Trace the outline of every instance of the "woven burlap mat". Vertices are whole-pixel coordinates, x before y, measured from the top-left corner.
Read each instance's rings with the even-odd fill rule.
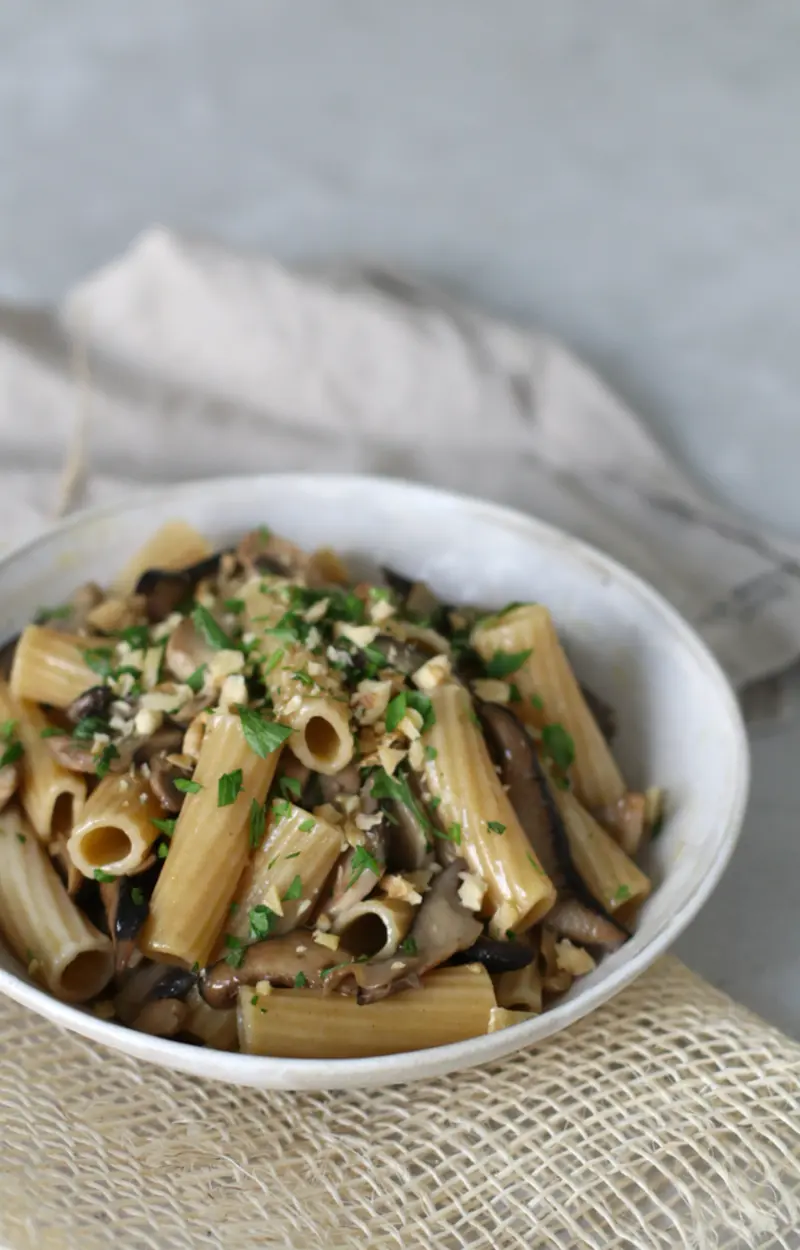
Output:
[[[139,1250],[252,1250],[278,1246],[306,1250],[364,1247],[438,1250],[573,1247],[607,1250],[800,1248],[800,1047],[667,957],[616,1000],[561,1035],[494,1065],[421,1084],[376,1091],[282,1094],[214,1084],[138,1063],[58,1030],[8,1001],[0,1004],[0,1093],[4,1139],[0,1164],[0,1231],[7,1250]]]

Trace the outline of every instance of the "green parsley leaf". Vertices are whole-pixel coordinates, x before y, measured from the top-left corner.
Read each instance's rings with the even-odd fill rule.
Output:
[[[362,844],[354,849],[351,865],[352,874],[347,886],[350,890],[365,870],[371,871],[376,877],[380,876],[378,861]]]
[[[309,817],[301,822],[298,827],[299,831],[306,833],[307,832],[311,832],[315,828],[316,822],[313,817]]]
[[[631,897],[631,892],[630,887],[626,884],[621,884],[618,888],[613,896],[612,901],[616,903],[624,902]]]
[[[46,739],[57,736],[65,736],[65,731],[55,726],[47,726],[45,729],[41,730],[39,735],[41,739]]]
[[[399,943],[398,949],[405,954],[412,955],[416,955],[418,952],[417,944],[414,938],[409,936]]]
[[[254,752],[262,758],[266,758],[270,754],[277,750],[289,737],[292,732],[291,728],[280,723],[267,721],[255,710],[247,708],[241,708],[239,712],[244,736],[248,744]]]
[[[217,807],[223,807],[232,805],[243,788],[243,769],[237,769],[222,775],[218,778],[218,792]]]
[[[8,719],[0,724],[0,739],[8,741],[13,737],[18,723],[16,719]]]
[[[294,679],[300,682],[303,686],[308,687],[313,686],[314,682],[313,678],[308,673],[301,671],[296,671],[292,673]]]
[[[200,972],[200,967],[199,962],[195,961],[192,966],[191,970],[192,974],[196,974]]]
[[[286,891],[283,897],[283,901],[291,901],[299,899],[302,894],[302,881],[300,876],[296,874]]]
[[[543,876],[545,875],[541,866],[531,852],[527,852],[526,856],[529,862],[536,872]]]
[[[193,780],[181,778],[177,778],[174,782],[175,787],[179,792],[186,793],[199,793],[203,788],[201,784]]]
[[[194,694],[198,694],[202,690],[205,680],[205,676],[207,668],[207,664],[202,664],[186,679],[185,683],[191,690]]]
[[[16,835],[18,841],[22,844],[26,844],[26,836],[19,831]]]
[[[294,988],[304,988],[308,986],[308,980],[304,972],[300,971],[297,974],[294,980]]]
[[[300,856],[300,852],[290,853],[285,855],[284,858],[286,860],[291,860]]]
[[[223,606],[226,611],[233,614],[239,614],[243,612],[245,608],[245,601],[240,598],[230,598],[223,601]]]
[[[375,799],[390,799],[401,803],[409,809],[422,826],[426,829],[430,829],[431,824],[426,814],[414,797],[412,793],[406,776],[399,773],[392,777],[382,768],[375,768],[371,774],[371,792]]]
[[[299,798],[302,792],[302,786],[298,779],[283,775],[278,782],[278,787],[282,796],[286,798],[290,795],[295,798]]]
[[[391,601],[391,592],[388,588],[375,586],[371,586],[369,589],[369,598],[376,602],[381,601]]]
[[[291,805],[288,800],[278,799],[274,799],[272,805],[273,813],[280,819],[288,818],[291,814]]]
[[[265,543],[269,542],[272,536],[272,531],[267,525],[261,525],[257,531],[260,539]]]
[[[249,844],[251,849],[257,849],[261,844],[263,840],[265,829],[266,816],[263,804],[258,803],[257,799],[252,799],[251,802],[249,818]]]
[[[191,618],[195,627],[210,647],[217,649],[233,649],[234,644],[226,632],[222,629],[208,610],[200,604],[197,604],[191,614]]]
[[[0,768],[14,763],[21,758],[24,753],[24,748],[22,742],[15,741],[10,743],[2,755],[0,755]]]
[[[43,607],[38,609],[35,614],[33,623],[37,625],[44,625],[53,620],[66,619],[70,616],[73,610],[72,605],[66,604],[53,608]]]
[[[158,845],[157,855],[159,859],[166,859],[168,852],[168,847],[166,843],[162,843]]]
[[[131,900],[135,906],[142,906],[145,901],[144,893],[140,887],[135,886],[131,888],[130,894]]]
[[[277,648],[272,654],[264,665],[262,669],[263,674],[266,675],[273,671],[284,657],[285,653],[285,648]]]
[[[256,1006],[259,1001],[259,997],[257,993],[254,993],[251,997],[250,1002],[252,1006]]]
[[[500,822],[496,821],[488,821],[487,827],[491,832],[500,835],[504,833],[506,829],[506,826]]]
[[[518,686],[514,683],[510,683],[509,688],[509,703],[518,703],[522,701],[522,697]]]
[[[79,720],[72,732],[73,739],[80,741],[90,741],[97,734],[108,733],[109,729],[107,721],[101,717],[97,716],[88,716]]]
[[[149,627],[145,625],[137,625],[119,631],[116,636],[127,643],[134,650],[142,650],[147,649],[150,643]]]
[[[512,653],[497,651],[485,665],[488,677],[501,679],[518,670],[532,653],[532,647],[523,651]]]
[[[574,762],[575,756],[574,740],[559,722],[543,726],[542,733],[542,742],[544,750],[556,766],[564,772],[568,770]]]
[[[408,706],[412,708],[420,714],[423,718],[422,731],[424,733],[430,730],[436,723],[436,718],[431,698],[427,695],[420,691],[407,691],[407,698]]]
[[[266,906],[262,904],[251,909],[248,914],[250,937],[257,940],[262,940],[268,937],[279,917],[276,913]]]
[[[165,818],[161,819],[152,819],[151,823],[161,832],[168,837],[173,836],[177,821],[176,818]]]
[[[425,749],[425,755],[427,760],[432,761],[436,759],[438,755],[437,749],[429,745]]]
[[[505,932],[505,936],[508,941],[513,942],[517,940],[517,936],[513,929],[507,929]]]
[[[442,801],[441,796],[436,795],[432,797],[429,801],[429,805],[432,810],[436,810],[440,805]]]
[[[537,694],[535,694],[530,697],[530,702],[532,706],[538,710],[544,710],[544,703],[542,698]]]
[[[406,713],[408,700],[407,692],[402,691],[389,702],[386,710],[385,719],[386,731],[390,732],[394,731],[402,720]]]
[[[95,648],[82,651],[82,655],[85,662],[90,669],[104,679],[110,677],[113,667],[113,653],[110,648]]]
[[[104,883],[109,883],[113,882],[117,879],[115,875],[99,868],[95,868],[93,874],[95,880]]]
[[[461,845],[461,825],[457,822],[452,822],[445,833],[436,829],[433,830],[435,836],[451,841],[456,845]]]
[[[103,749],[97,758],[97,762],[95,768],[96,776],[101,779],[108,774],[111,762],[115,759],[119,758],[119,753],[116,747],[113,743],[109,743]]]
[[[233,915],[240,909],[240,904],[236,901],[232,901],[229,906],[229,913]]]
[[[246,949],[245,945],[242,940],[230,934],[225,935],[224,943],[228,953],[224,957],[226,963],[235,968],[241,967],[245,957]]]

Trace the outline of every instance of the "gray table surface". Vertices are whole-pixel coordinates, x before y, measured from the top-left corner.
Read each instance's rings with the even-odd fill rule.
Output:
[[[280,257],[368,256],[407,266],[504,312],[550,327],[598,367],[693,472],[736,506],[787,532],[799,533],[800,232],[800,8],[790,0],[677,0],[558,0],[225,0],[144,0],[123,7],[93,0],[5,0],[0,9],[0,300],[51,300],[155,220],[271,251]],[[800,1038],[800,938],[795,893],[800,873],[800,726],[794,722],[753,737],[753,797],[740,848],[716,894],[676,948],[691,966]]]

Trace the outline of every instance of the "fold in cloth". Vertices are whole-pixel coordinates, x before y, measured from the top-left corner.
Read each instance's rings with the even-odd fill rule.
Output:
[[[122,256],[77,287],[56,311],[0,309],[0,543],[4,549],[33,534],[57,514],[64,492],[70,506],[124,497],[143,486],[223,473],[295,469],[358,471],[407,477],[507,503],[548,520],[611,553],[661,590],[704,636],[738,687],[787,670],[800,656],[800,545],[768,535],[708,499],[672,464],[632,414],[580,361],[547,335],[495,320],[396,275],[372,269],[289,271],[269,259],[191,240],[154,227]]]

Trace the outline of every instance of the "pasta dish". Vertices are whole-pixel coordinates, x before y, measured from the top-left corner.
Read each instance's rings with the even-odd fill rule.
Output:
[[[661,791],[629,791],[612,751],[613,713],[575,677],[546,606],[515,602],[495,612],[441,602],[426,586],[387,569],[370,581],[355,581],[333,550],[307,553],[263,526],[220,553],[188,526],[176,520],[159,529],[108,590],[85,584],[63,605],[44,609],[0,654],[0,928],[10,950],[53,995],[134,1029],[192,1044],[270,1056],[337,1058],[385,1054],[447,1044],[514,1024],[542,1011],[628,938],[652,884],[635,859],[661,821]]]

